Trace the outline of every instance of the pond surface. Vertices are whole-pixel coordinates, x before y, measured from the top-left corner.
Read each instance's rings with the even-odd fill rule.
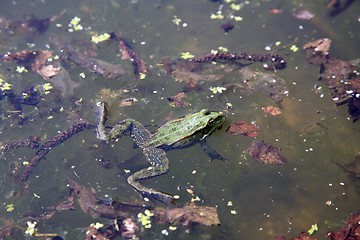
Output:
[[[169,174],[142,181],[143,185],[181,196],[176,202],[180,207],[196,196],[200,199],[196,204],[217,207],[221,226],[178,227],[175,231],[169,230],[167,225],[153,224],[151,229],[142,229],[138,235],[143,239],[273,239],[280,234],[292,239],[316,223],[319,229],[313,236],[324,240],[326,231],[340,229],[348,215],[359,209],[360,195],[359,145],[360,122],[353,122],[348,114],[346,105],[336,106],[325,83],[318,81],[320,66],[307,63],[303,44],[325,37],[332,40],[330,55],[346,61],[359,58],[360,48],[359,21],[360,3],[356,2],[337,16],[329,18],[324,1],[233,1],[233,6],[227,1],[176,1],[169,0],[97,1],[93,0],[63,1],[22,1],[3,2],[0,12],[0,54],[25,50],[52,50],[54,55],[62,56],[64,48],[80,53],[91,52],[86,58],[91,56],[113,64],[121,64],[125,73],[118,77],[105,77],[73,61],[67,61],[61,66],[66,70],[47,80],[33,71],[20,72],[15,61],[0,62],[0,77],[9,84],[14,92],[20,93],[34,86],[41,86],[48,82],[53,87],[48,94],[43,93],[37,105],[22,104],[16,108],[4,97],[0,100],[0,142],[38,136],[42,143],[68,128],[81,118],[96,126],[98,119],[97,102],[106,100],[110,106],[110,115],[107,124],[112,125],[125,118],[136,119],[153,132],[170,118],[175,118],[207,108],[227,113],[227,120],[224,127],[210,136],[206,142],[228,160],[228,164],[221,161],[211,161],[198,145],[184,149],[166,152],[171,164]],[[128,202],[141,198],[126,181],[129,174],[148,166],[140,148],[136,148],[128,135],[115,142],[105,143],[97,139],[95,129],[82,131],[51,150],[34,170],[25,183],[13,176],[23,172],[23,164],[33,159],[36,149],[20,148],[5,152],[0,157],[0,229],[10,220],[19,225],[11,238],[24,238],[28,214],[39,215],[68,196],[67,177],[85,186],[94,188],[98,197]],[[165,58],[176,62],[185,51],[195,55],[205,54],[220,47],[227,48],[229,52],[261,54],[277,53],[287,61],[287,68],[273,72],[265,70],[262,63],[239,62],[235,66],[221,61],[216,65],[204,62],[202,72],[191,71],[172,74],[166,71]],[[110,219],[94,219],[75,204],[75,210],[59,212],[52,218],[37,225],[38,232],[55,233],[66,239],[84,239],[87,227],[94,222],[111,223]],[[224,130],[238,120],[256,124],[259,131],[256,139],[278,148],[287,159],[284,165],[269,165],[256,161],[245,152],[255,138],[242,136],[233,136]],[[126,41],[145,63],[148,69],[145,74],[135,74],[132,62],[122,58],[117,41],[92,43],[92,36],[113,32]],[[49,27],[44,33],[34,33],[18,26],[20,21],[24,21],[31,16],[41,19],[50,18]],[[316,16],[308,21],[295,18],[292,13],[296,9],[307,9]],[[248,79],[245,71],[258,74],[264,78],[250,86],[244,84]],[[183,91],[187,97],[177,105],[167,99]],[[261,110],[267,106],[279,107],[282,113],[274,116]],[[220,26],[229,22],[232,27],[227,34]],[[188,75],[198,74],[196,82],[188,82]],[[68,25],[76,17],[81,19],[79,23]],[[12,22],[12,28],[6,27],[4,21]],[[281,9],[280,14],[268,9]],[[162,234],[164,229],[168,229],[169,235]],[[100,164],[99,158],[110,164]],[[269,80],[277,79],[271,86]],[[163,203],[154,203],[165,208]]]

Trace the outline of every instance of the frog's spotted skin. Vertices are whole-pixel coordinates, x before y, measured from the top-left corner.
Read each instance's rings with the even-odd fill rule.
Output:
[[[221,128],[226,118],[222,112],[211,111],[204,109],[199,112],[192,114],[170,121],[161,127],[152,135],[142,124],[135,120],[131,119],[125,119],[114,126],[108,134],[105,133],[106,107],[106,103],[99,103],[102,109],[102,113],[98,127],[98,138],[106,141],[115,139],[127,131],[129,131],[131,136],[136,144],[142,149],[146,159],[150,162],[151,166],[141,170],[128,177],[128,183],[132,186],[145,197],[155,198],[166,203],[172,202],[173,198],[170,194],[147,188],[140,184],[138,180],[154,177],[168,172],[169,168],[169,161],[164,152],[171,149],[176,149],[188,147],[199,142],[206,153],[213,159],[226,160],[205,144],[205,138],[217,129]]]

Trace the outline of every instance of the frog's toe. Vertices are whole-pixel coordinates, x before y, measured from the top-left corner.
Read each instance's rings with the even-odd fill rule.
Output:
[[[224,157],[217,153],[212,153],[207,155],[210,157],[210,161],[217,160],[223,161],[227,163],[228,165],[229,163],[229,159]]]
[[[213,160],[220,160],[226,162],[228,165],[229,163],[229,159],[221,156],[220,155],[216,158],[210,159]]]
[[[153,191],[155,190],[148,192],[142,192],[140,193],[144,200],[154,200],[159,201],[166,204],[174,203],[174,197],[172,195],[158,191]]]

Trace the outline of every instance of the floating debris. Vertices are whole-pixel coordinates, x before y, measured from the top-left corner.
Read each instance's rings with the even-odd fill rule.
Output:
[[[265,73],[260,71],[256,71],[252,70],[248,67],[244,67],[238,70],[240,77],[243,81],[239,83],[226,84],[223,86],[230,90],[232,88],[239,90],[242,93],[250,95],[256,92],[262,93],[266,95],[275,101],[278,106],[281,107],[283,99],[287,92],[286,87],[285,80],[273,73]]]
[[[283,10],[278,8],[269,8],[268,11],[269,13],[274,14],[278,14],[283,13]]]
[[[263,73],[265,72],[251,70],[249,67],[244,67],[234,62],[211,64],[200,64],[184,60],[179,60],[163,59],[162,65],[166,72],[173,77],[175,81],[186,82],[185,91],[196,90],[200,90],[202,82],[213,82],[222,79],[227,75],[231,73],[234,74],[238,74],[241,81],[234,83],[227,83],[222,86],[212,87],[210,90],[216,93],[225,90],[239,90],[241,93],[249,95],[258,92],[265,94],[271,98],[281,107],[283,99],[287,92],[285,85],[285,80],[281,78],[274,73],[270,72]]]
[[[359,239],[360,231],[360,210],[358,210],[358,211],[348,217],[344,226],[340,231],[330,231],[326,233],[326,236],[331,240],[345,240],[343,239],[351,240],[355,240]]]
[[[143,60],[132,48],[123,38],[119,36],[114,33],[112,33],[110,38],[117,40],[119,43],[119,47],[121,55],[123,60],[130,60],[134,68],[134,73],[137,78],[144,78],[148,72],[148,68]]]
[[[55,86],[58,86],[61,90],[63,98],[68,95],[72,95],[74,87],[75,89],[79,84],[73,82],[67,78],[64,77],[64,73],[65,69],[63,69],[58,61],[55,61],[50,63],[48,59],[52,59],[53,52],[49,50],[37,50],[35,51],[25,50],[13,54],[9,53],[3,55],[0,59],[4,61],[14,61],[22,67],[26,69],[31,70],[36,73],[43,77],[43,79],[49,81],[53,82]],[[59,74],[61,74],[61,77],[55,81],[51,78],[53,78]],[[64,82],[67,82],[67,89],[63,89]]]
[[[205,81],[210,82],[218,80],[222,78],[224,74],[219,73],[215,73],[216,69],[220,68],[217,66],[211,66],[212,70],[210,67],[202,66],[197,67],[191,63],[187,64],[183,62],[177,62],[179,63],[174,62],[167,64],[169,65],[164,65],[164,68],[167,69],[167,73],[171,75],[175,80],[181,82],[185,82],[187,87],[193,89],[199,89],[199,81]]]
[[[272,146],[267,144],[262,141],[254,140],[251,145],[251,146],[247,148],[246,152],[256,160],[263,163],[268,164],[277,165],[281,165],[285,163],[286,159],[282,154],[278,148]]]
[[[360,194],[360,154],[357,154],[352,162],[345,164],[341,164],[333,160],[330,160],[331,162],[340,168],[347,174],[349,181],[350,182],[351,182],[354,187],[356,192],[359,194]],[[340,185],[344,185],[344,183],[340,183]]]
[[[109,169],[113,168],[114,164],[114,160],[113,159],[109,159],[99,158],[100,159],[96,159],[98,163],[99,166],[105,169]]]
[[[295,238],[291,238],[291,240],[318,240],[317,238],[309,236],[309,234],[308,233],[304,231],[305,232],[301,232],[299,236]],[[273,239],[276,240],[286,240],[288,239],[284,236],[283,236],[279,235],[281,236],[277,236]]]
[[[217,212],[217,208],[205,206],[197,206],[193,204],[186,205],[182,207],[168,208],[145,206],[141,203],[137,204],[130,204],[121,202],[113,201],[109,204],[97,197],[94,190],[85,187],[70,179],[66,179],[72,191],[72,194],[78,198],[78,202],[82,210],[95,218],[108,218],[112,219],[121,218],[132,218],[137,219],[138,213],[144,213],[150,211],[151,221],[154,223],[189,226],[193,224],[200,224],[206,226],[210,226],[219,225],[220,223]]]
[[[230,22],[228,22],[223,24],[219,27],[223,30],[224,30],[225,33],[227,33],[231,31],[234,27],[234,24]]]
[[[51,77],[47,81],[52,84],[57,91],[59,91],[61,96],[65,101],[74,96],[75,92],[75,90],[79,88],[81,86],[79,82],[77,82],[73,81],[68,71],[58,62],[54,62],[53,65],[54,66],[59,70],[56,75]]]
[[[32,37],[34,36],[43,34],[49,29],[51,22],[55,21],[61,17],[66,11],[65,10],[61,12],[61,13],[50,18],[39,19],[35,16],[31,15],[22,20],[15,20],[17,21],[8,20],[2,17],[0,17],[0,31],[7,34],[11,36],[16,35],[14,36],[28,37]]]
[[[315,232],[319,230],[317,224],[315,224],[317,223],[313,224],[309,230],[307,231],[309,235],[313,235],[314,233]]]
[[[327,7],[328,15],[331,17],[333,17],[339,14],[349,7],[354,2],[356,1],[352,0],[328,0]]]
[[[92,128],[96,127],[86,122],[80,122],[75,124],[69,128],[61,132],[57,135],[50,139],[45,142],[35,154],[29,163],[25,168],[23,171],[22,175],[20,177],[21,181],[27,181],[30,175],[35,169],[39,164],[42,159],[50,152],[50,150],[69,139],[70,138],[74,135],[86,129],[94,129]]]
[[[5,61],[14,61],[21,66],[27,69],[28,70],[32,70],[35,72],[39,69],[44,65],[47,58],[51,57],[52,53],[51,51],[47,50],[23,50],[23,51],[12,53],[9,52],[3,55],[2,54],[0,60]]]
[[[40,139],[39,137],[31,136],[33,137],[29,137],[29,139],[23,140],[23,139],[0,142],[0,153],[2,153],[15,149],[23,147],[28,147],[32,149],[38,148]]]
[[[324,39],[319,39],[308,43],[303,46],[303,49],[306,49],[306,57],[309,63],[316,64],[320,64],[325,62],[328,55],[329,55],[329,51],[331,44],[331,39],[327,38],[322,38]]]
[[[75,31],[79,31],[83,30],[83,26],[80,24],[81,20],[81,18],[80,18],[76,16],[74,17],[73,18],[68,25],[69,27],[68,31],[71,32]]]
[[[298,9],[294,11],[293,14],[294,17],[301,20],[311,20],[315,15],[308,10],[302,9]]]
[[[104,33],[99,35],[93,36],[91,37],[91,41],[95,43],[95,44],[106,41],[110,39],[111,35],[107,33]]]
[[[266,113],[270,113],[269,114],[274,116],[277,115],[281,114],[281,109],[277,107],[272,106],[268,106],[266,107],[262,107],[261,110],[262,110]]]
[[[330,39],[325,38],[314,41],[304,45],[304,49],[306,50],[306,57],[309,63],[320,65],[320,75],[319,80],[324,81],[328,87],[335,103],[338,105],[347,104],[349,113],[354,122],[360,118],[360,66],[357,66],[356,63],[340,60],[329,55],[329,50],[331,43]]]
[[[121,107],[128,106],[132,106],[136,101],[137,103],[137,99],[132,97],[130,98],[128,98],[121,100],[120,105]]]
[[[13,105],[16,110],[22,110],[22,106],[20,105],[36,105],[39,103],[41,96],[40,92],[38,87],[32,87],[29,89],[27,89],[21,92],[22,93],[17,93],[11,89],[5,89],[3,92],[4,96],[6,96],[9,102]]]
[[[194,57],[194,55],[193,55],[189,52],[182,52],[181,54],[181,58],[184,59],[190,59]]]
[[[226,130],[229,133],[234,136],[239,135],[251,137],[255,137],[257,136],[259,132],[258,128],[255,124],[251,123],[248,123],[240,120],[231,124]]]
[[[186,107],[190,106],[190,103],[186,101],[185,102],[186,96],[185,92],[180,92],[178,93],[174,96],[168,98],[167,97],[168,101],[172,102],[169,104],[174,107]]]
[[[212,62],[220,60],[239,61],[244,60],[242,61],[257,62],[264,62],[263,67],[267,70],[273,71],[278,70],[280,70],[286,68],[286,61],[280,56],[276,54],[259,54],[237,53],[233,53],[221,51],[216,51],[209,54],[201,55],[190,58],[189,61],[196,62],[196,63],[207,62]],[[272,64],[267,64],[266,62],[270,62]]]
[[[79,65],[80,66],[85,68],[91,72],[92,72],[106,78],[117,78],[125,74],[125,72],[123,68],[120,64],[113,64],[102,60],[87,56],[88,55],[83,55],[74,51],[65,51],[65,56],[71,61]]]

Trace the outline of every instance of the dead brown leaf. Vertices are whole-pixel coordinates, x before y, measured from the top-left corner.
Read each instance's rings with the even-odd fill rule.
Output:
[[[268,107],[264,107],[260,108],[266,113],[270,113],[269,114],[274,116],[277,115],[281,114],[281,109],[277,107],[271,106],[266,106]]]
[[[286,159],[282,154],[278,148],[272,146],[267,144],[262,141],[254,140],[251,145],[251,146],[247,148],[246,152],[256,160],[263,163],[267,164],[280,165],[284,164],[286,161]]]
[[[48,65],[44,66],[37,70],[37,73],[40,75],[46,80],[56,75],[57,75],[60,70],[60,67],[54,67],[54,66],[50,64],[51,65]]]
[[[239,135],[251,137],[255,137],[258,135],[259,131],[256,125],[251,123],[249,123],[242,121],[237,121],[232,124],[226,129],[227,132],[233,135]]]
[[[74,195],[78,197],[79,204],[84,212],[90,214],[92,217],[97,218],[101,217],[114,219],[115,218],[137,218],[137,213],[143,212],[147,209],[154,213],[153,221],[157,223],[189,225],[198,224],[208,226],[215,225],[219,225],[220,221],[218,217],[217,210],[215,207],[201,206],[197,206],[194,204],[186,205],[182,207],[173,208],[169,209],[168,207],[164,208],[160,207],[154,208],[150,206],[146,206],[142,203],[138,203],[130,204],[121,202],[113,201],[110,203],[104,200],[100,199],[95,195],[95,191],[90,188],[87,188],[70,179],[66,179],[72,190]]]
[[[170,101],[172,106],[177,107],[187,107],[191,104],[190,103],[185,101],[186,96],[185,92],[180,92],[174,96],[168,98],[168,101]]]
[[[308,43],[303,46],[303,49],[313,49],[314,52],[318,52],[324,55],[328,55],[329,54],[329,50],[331,45],[331,39],[327,38],[322,38],[324,39],[319,39]]]

